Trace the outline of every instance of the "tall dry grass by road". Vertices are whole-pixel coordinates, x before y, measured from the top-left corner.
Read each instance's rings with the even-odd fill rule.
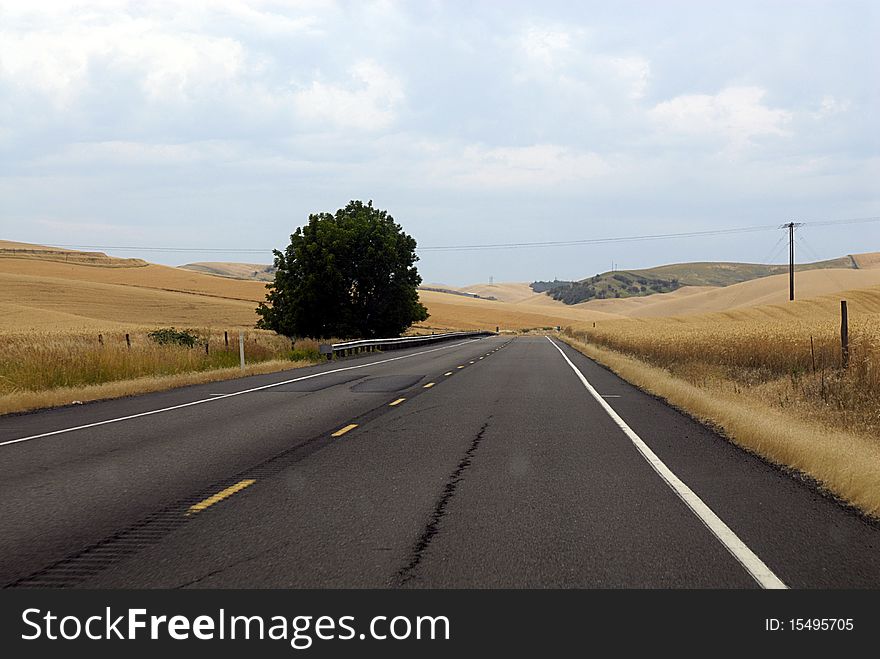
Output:
[[[826,318],[811,321],[805,318],[784,321],[730,320],[687,318],[602,323],[595,329],[568,332],[573,338],[639,358],[695,385],[709,389],[729,389],[735,393],[749,394],[825,426],[880,437],[880,313],[853,318],[850,323],[850,366],[842,370],[838,321]]]
[[[577,349],[604,364],[629,381],[725,432],[732,440],[778,464],[806,473],[832,492],[874,516],[880,515],[880,326],[880,313],[853,318],[850,325],[850,366],[841,369],[839,325],[827,317],[813,321],[803,318],[783,322],[755,320],[749,317],[722,319],[704,317],[608,322],[584,331],[565,330],[564,338]]]
[[[237,332],[230,332],[228,348],[222,331],[201,330],[197,333],[199,340],[194,347],[171,344],[162,345],[151,339],[146,331],[129,332],[130,348],[122,331],[99,333],[69,332],[0,334],[0,414],[67,403],[141,393],[187,384],[232,378],[240,375]],[[266,372],[310,364],[319,359],[316,341],[304,340],[291,344],[289,339],[268,331],[252,330],[245,333],[245,350],[248,373]]]

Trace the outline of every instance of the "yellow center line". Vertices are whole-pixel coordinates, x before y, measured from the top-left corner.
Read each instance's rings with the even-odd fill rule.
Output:
[[[357,427],[358,427],[358,424],[350,424],[348,425],[333,433],[332,433],[331,437],[339,437],[343,435]]]
[[[466,367],[463,365],[459,365],[461,366],[457,366],[457,369],[462,369]]]
[[[425,388],[430,388],[434,386],[436,384],[433,382],[429,382],[422,387]]]
[[[476,363],[473,361],[468,362],[471,364],[472,364]]]
[[[451,376],[453,372],[451,371],[449,372],[447,372],[443,375],[447,376]]]
[[[406,400],[405,398],[400,398],[390,403],[389,406],[395,406],[400,404]]]
[[[485,358],[482,356],[478,358],[480,359],[478,360],[482,360]]]
[[[245,479],[191,506],[185,515],[195,514],[225,499],[255,483],[255,479]]]

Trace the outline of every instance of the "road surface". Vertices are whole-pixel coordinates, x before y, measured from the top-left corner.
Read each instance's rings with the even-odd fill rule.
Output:
[[[389,588],[479,587],[796,588],[880,587],[880,528],[603,369],[554,337],[498,336],[352,358],[303,369],[0,419],[0,583],[10,587],[208,588],[217,587],[364,587]]]

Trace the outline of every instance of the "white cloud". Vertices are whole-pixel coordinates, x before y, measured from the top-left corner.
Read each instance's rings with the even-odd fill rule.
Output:
[[[596,153],[581,152],[554,144],[537,144],[524,147],[502,147],[492,148],[481,145],[469,145],[454,153],[449,153],[450,149],[435,145],[423,147],[432,160],[428,166],[431,179],[459,186],[501,188],[524,187],[546,187],[563,186],[595,178],[611,171],[611,165]]]
[[[559,93],[566,95],[577,94],[590,103],[614,104],[618,100],[637,101],[645,95],[650,75],[650,62],[640,55],[597,52],[589,31],[585,28],[543,27],[532,26],[519,37],[518,50],[524,56],[519,69],[513,77],[518,82],[534,81],[556,87]]]
[[[148,101],[182,100],[208,91],[235,92],[241,85],[258,80],[266,62],[259,49],[261,36],[290,37],[321,34],[321,19],[313,12],[319,9],[306,2],[269,3],[234,0],[191,0],[186,3],[159,2],[144,6],[138,2],[109,1],[17,3],[0,1],[0,82],[46,95],[56,107],[67,107],[92,87],[109,79],[134,82]],[[249,48],[242,39],[249,38]]]
[[[363,60],[354,65],[350,71],[351,85],[341,85],[315,80],[308,87],[294,93],[294,104],[299,115],[305,120],[330,124],[343,128],[374,130],[388,127],[396,117],[397,110],[405,96],[401,81],[371,60]]]
[[[792,113],[782,109],[769,107],[762,102],[766,93],[764,89],[752,86],[731,86],[723,89],[715,95],[701,94],[686,94],[658,104],[649,112],[649,116],[662,131],[675,135],[718,138],[734,146],[744,146],[754,137],[773,135],[780,136],[788,134],[787,127],[792,118]]]
[[[818,110],[812,113],[812,116],[817,119],[823,119],[827,117],[846,112],[850,109],[850,101],[843,99],[839,99],[831,95],[825,95],[821,100]]]
[[[58,105],[67,105],[88,88],[91,77],[101,71],[137,80],[147,98],[154,100],[184,96],[196,89],[235,79],[243,72],[245,55],[243,46],[234,39],[186,32],[176,33],[168,32],[151,19],[125,18],[108,25],[85,24],[20,33],[0,32],[0,77],[20,87],[27,88],[46,94]]]
[[[563,29],[533,27],[529,27],[521,38],[520,44],[527,57],[546,67],[554,68],[562,64],[563,60],[570,56],[573,50],[572,45],[575,36]]]
[[[216,164],[239,156],[233,145],[217,141],[210,141],[183,143],[154,143],[127,141],[104,141],[88,143],[84,142],[67,145],[57,153],[34,160],[30,164],[39,167],[43,166],[54,167],[93,165],[102,163],[113,165],[151,165],[166,166],[209,161]]]
[[[645,95],[650,75],[650,63],[645,58],[634,56],[610,57],[601,59],[604,65],[623,86],[627,91],[629,98],[636,100],[640,99]]]

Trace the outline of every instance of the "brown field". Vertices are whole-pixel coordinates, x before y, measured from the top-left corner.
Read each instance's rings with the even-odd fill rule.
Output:
[[[203,329],[193,333],[198,335],[197,345],[192,347],[170,344],[163,345],[150,338],[145,331],[106,330],[100,333],[70,331],[18,332],[0,334],[0,351],[5,357],[0,363],[0,414],[69,403],[160,390],[168,387],[240,377],[242,373],[239,366],[238,333],[231,335],[227,346],[223,332]],[[244,339],[247,374],[264,373],[307,365],[319,359],[316,342],[305,340],[293,344],[286,338],[264,330],[247,330]]]
[[[720,288],[698,287],[698,292],[690,291],[683,294],[684,289],[663,296],[663,300],[651,300],[662,296],[652,296],[637,299],[647,301],[641,306],[635,306],[624,312],[622,306],[608,307],[630,317],[653,317],[687,315],[711,312],[722,312],[749,307],[776,305],[788,305],[788,275],[775,275]],[[838,292],[880,286],[880,270],[826,269],[796,273],[796,296],[798,300],[818,297]],[[597,303],[605,301],[593,301],[576,306],[587,309],[592,307],[603,308]],[[636,301],[632,299],[614,302]]]
[[[139,259],[128,259],[109,256],[102,252],[86,252],[26,243],[0,240],[0,257],[20,259],[36,259],[44,262],[53,261],[68,263],[75,263],[105,267],[137,267],[149,265],[146,261]]]
[[[256,321],[256,301],[245,301],[203,294],[182,293],[127,285],[88,281],[71,274],[69,278],[0,273],[0,333],[33,329],[39,330],[134,329],[174,325],[178,327],[212,327],[226,329],[253,327]],[[96,270],[85,266],[67,266],[72,269],[77,268]]]
[[[504,330],[515,330],[571,324],[583,325],[594,320],[602,320],[613,319],[618,317],[599,311],[584,311],[562,305],[549,308],[497,301],[491,301],[429,291],[420,291],[420,298],[431,314],[426,324],[436,328],[453,329],[493,329],[497,326]]]
[[[527,282],[480,284],[462,287],[458,290],[479,295],[483,297],[495,297],[498,301],[516,304],[536,304],[550,306],[566,306],[561,302],[557,301],[547,295],[536,293],[532,290]]]
[[[0,241],[0,332],[27,329],[145,328],[169,325],[181,327],[248,328],[256,323],[255,305],[265,297],[264,282],[239,280],[154,264],[125,266],[130,260],[104,256],[114,267],[104,267],[98,262],[82,261],[82,252]],[[757,314],[784,315],[791,310],[771,307],[787,301],[787,277],[773,276],[723,288],[685,287],[672,293],[634,298],[593,301],[570,307],[541,294],[535,294],[526,283],[480,284],[459,289],[499,299],[488,301],[422,290],[421,299],[432,314],[426,324],[432,328],[516,330],[561,325],[586,328],[597,322],[616,319],[686,315],[763,306]],[[798,273],[798,297],[809,298],[834,292],[880,285],[880,268],[861,270],[823,270]],[[20,258],[9,255],[9,250],[48,250],[53,256]],[[865,254],[854,257],[868,263],[875,255]],[[67,262],[55,258],[62,253]]]
[[[880,252],[875,252],[873,253],[868,253],[852,255],[853,260],[858,268],[863,269],[871,269],[880,268]]]
[[[266,282],[274,280],[274,276],[271,272],[271,268],[263,264],[218,262],[196,262],[180,266],[178,268],[208,274],[217,275],[235,279],[254,280]]]

